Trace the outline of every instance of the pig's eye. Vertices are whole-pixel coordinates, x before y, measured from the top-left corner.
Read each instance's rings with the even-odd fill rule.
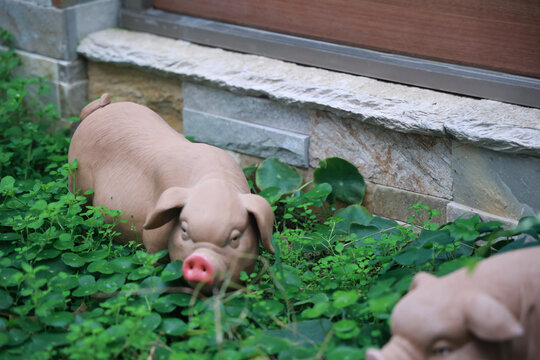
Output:
[[[440,356],[446,356],[451,354],[452,350],[451,346],[445,341],[440,341],[435,344],[432,351],[433,355]]]
[[[233,230],[230,237],[231,242],[235,242],[239,240],[241,236],[242,235],[240,231],[236,230]]]
[[[187,237],[188,235],[187,228],[187,224],[184,220],[183,222],[181,222],[180,226],[181,232],[183,237]]]

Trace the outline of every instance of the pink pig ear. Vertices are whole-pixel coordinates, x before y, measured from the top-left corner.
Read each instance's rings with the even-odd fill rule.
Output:
[[[274,249],[271,242],[272,238],[274,215],[271,207],[267,200],[258,195],[250,194],[241,194],[241,200],[249,213],[250,213],[255,217],[262,243],[266,250],[274,254]]]
[[[524,331],[521,325],[512,313],[501,303],[492,297],[488,295],[480,293],[473,296],[465,309],[465,317],[466,327],[479,338],[488,341],[506,341],[523,335]]]
[[[147,216],[143,228],[147,230],[154,229],[162,226],[178,215],[181,209],[185,204],[189,195],[189,189],[178,187],[171,187],[163,192],[159,198],[154,208]]]

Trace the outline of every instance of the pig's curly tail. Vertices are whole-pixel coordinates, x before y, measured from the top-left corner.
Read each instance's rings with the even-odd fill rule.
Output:
[[[98,109],[110,104],[111,100],[110,101],[110,96],[108,93],[104,93],[100,98],[96,100],[85,106],[82,110],[80,114],[80,118],[81,122],[83,120],[89,115]]]

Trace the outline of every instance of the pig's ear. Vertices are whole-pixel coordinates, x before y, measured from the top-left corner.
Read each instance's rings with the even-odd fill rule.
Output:
[[[437,279],[435,276],[430,274],[426,272],[419,272],[414,276],[409,288],[409,292],[420,286],[429,282]]]
[[[523,335],[524,331],[521,325],[515,317],[502,303],[490,296],[485,294],[480,293],[474,295],[466,305],[465,314],[465,319],[466,327],[479,338],[488,341],[503,341],[510,340],[516,337]]]
[[[275,253],[272,244],[272,233],[273,229],[274,215],[271,207],[267,200],[258,195],[250,194],[242,194],[241,199],[248,212],[252,214],[255,218],[261,239],[263,245],[268,252]]]
[[[147,230],[160,227],[168,222],[178,215],[181,209],[185,204],[189,195],[189,190],[181,187],[171,187],[163,192],[159,198],[154,208],[147,215],[143,228]]]

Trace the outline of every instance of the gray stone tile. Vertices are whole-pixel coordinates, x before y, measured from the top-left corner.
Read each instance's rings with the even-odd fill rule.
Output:
[[[409,207],[421,201],[423,205],[427,205],[432,209],[436,209],[440,210],[440,215],[430,220],[439,224],[446,224],[446,212],[448,200],[394,188],[380,185],[375,185],[373,197],[373,212],[378,215],[405,222],[415,215],[415,211]],[[427,220],[427,212],[421,212],[418,218],[421,224]]]
[[[243,95],[237,95],[229,91],[222,90],[202,85],[185,82],[183,84],[183,91],[184,103],[186,107],[193,110],[247,122],[305,134],[309,134],[310,122],[309,113],[307,109],[303,109],[293,106],[288,106],[266,98]]]
[[[534,215],[540,212],[540,158],[531,156],[501,153],[462,144],[455,141],[452,146],[453,150],[452,163],[454,183],[454,201],[495,215],[509,218],[518,219],[524,216]]]
[[[45,6],[42,1],[0,0],[0,23],[4,29],[10,32],[14,37],[14,44],[16,48],[58,59],[73,60],[77,57],[76,50],[79,40],[92,32],[114,26],[116,22],[119,0],[96,0],[61,9],[51,6]]]
[[[84,80],[69,84],[64,83],[60,83],[59,87],[60,107],[60,111],[61,117],[66,119],[72,117],[78,117],[82,109],[88,102],[88,80]]]
[[[289,164],[306,167],[308,166],[308,156],[309,136],[302,134],[236,120],[184,108],[183,113],[184,131],[185,135],[194,137],[196,141],[207,143],[223,148],[263,158],[270,157],[276,157]]]
[[[371,125],[366,124],[350,119],[340,118],[326,112],[318,111],[312,113],[312,126],[310,136],[310,165],[316,167],[321,159],[334,156],[344,158],[359,168],[362,175],[368,180],[375,183],[429,195],[450,199],[452,194],[451,150],[449,141],[444,138],[413,134],[406,134]]]
[[[58,59],[20,50],[15,51],[21,62],[21,65],[15,69],[15,75],[23,77],[27,77],[31,75],[42,77],[49,81],[56,82],[71,83],[79,81],[86,80],[87,76],[86,69],[86,62],[82,59],[71,60],[71,61]],[[6,47],[0,45],[0,51],[7,51]]]

